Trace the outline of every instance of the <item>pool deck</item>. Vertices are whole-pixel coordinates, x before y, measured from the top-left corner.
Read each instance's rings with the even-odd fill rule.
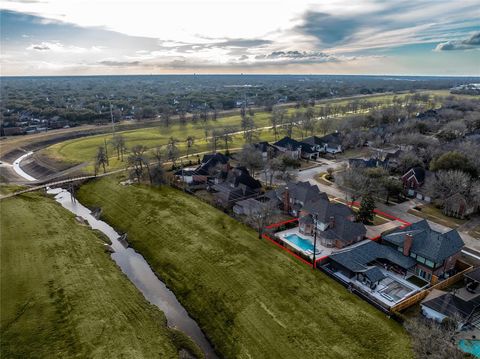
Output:
[[[310,256],[310,258],[313,258],[313,255],[309,254],[304,250],[291,242],[287,239],[285,237],[289,235],[296,235],[302,238],[309,240],[313,244],[314,239],[313,236],[306,235],[299,232],[299,228],[295,227],[284,231],[278,232],[276,234],[280,239],[297,250],[305,254]],[[330,248],[320,245],[320,240],[317,236],[317,241],[316,246],[317,250],[321,251],[321,253],[315,256],[320,257],[327,256],[339,250],[340,249],[334,248]]]

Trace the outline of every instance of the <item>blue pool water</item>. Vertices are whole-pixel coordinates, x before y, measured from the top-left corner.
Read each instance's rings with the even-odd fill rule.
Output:
[[[313,251],[313,244],[308,240],[298,236],[299,235],[294,234],[290,234],[286,236],[285,235],[285,240],[295,245],[305,251],[309,250]]]
[[[480,340],[466,340],[462,339],[461,341],[460,339],[458,346],[463,352],[472,354],[473,355],[478,358],[480,358]]]

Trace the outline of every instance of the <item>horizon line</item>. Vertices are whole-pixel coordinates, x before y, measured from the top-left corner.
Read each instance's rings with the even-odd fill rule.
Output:
[[[469,78],[467,77],[476,78],[480,78],[480,74],[465,74],[453,75],[437,74],[433,75],[429,74],[364,74],[340,74],[318,73],[241,73],[195,73],[197,72],[187,73],[184,72],[178,73],[171,72],[173,73],[162,73],[154,74],[150,73],[140,74],[70,74],[56,75],[52,74],[38,75],[6,75],[0,74],[0,78],[11,78],[34,77],[98,77],[143,76],[147,77],[148,76],[358,76],[381,77],[389,76],[394,77],[429,77]]]

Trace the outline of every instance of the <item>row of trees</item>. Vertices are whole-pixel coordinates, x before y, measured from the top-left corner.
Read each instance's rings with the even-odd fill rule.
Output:
[[[37,118],[59,116],[63,118],[69,118],[72,123],[93,123],[96,119],[110,120],[110,111],[109,102],[113,104],[116,118],[127,116],[133,116],[139,119],[150,118],[167,113],[173,114],[192,113],[201,118],[206,107],[211,112],[231,109],[235,108],[240,100],[270,109],[276,104],[286,101],[297,103],[299,107],[309,106],[317,100],[332,97],[406,90],[414,90],[418,88],[449,88],[459,80],[451,79],[424,79],[424,81],[412,81],[400,78],[390,81],[378,77],[314,76],[200,76],[186,76],[132,77],[108,78],[104,77],[92,78],[11,78],[2,80],[0,112],[2,117],[13,121],[24,113],[28,113]],[[353,101],[349,107],[349,111],[354,112],[362,108],[362,101]],[[411,94],[412,98],[418,94]],[[465,82],[471,81],[466,78]]]
[[[120,135],[114,135],[111,142],[117,154],[117,159],[124,163],[124,156],[128,155],[126,159],[125,165],[129,171],[130,177],[139,182],[148,178],[149,182],[154,185],[162,184],[166,182],[166,178],[164,168],[166,162],[170,162],[173,168],[177,168],[177,162],[180,157],[180,152],[177,145],[179,141],[172,137],[165,146],[158,145],[152,150],[142,144],[133,146],[129,150],[125,145],[125,139]],[[94,160],[94,164],[95,176],[99,173],[101,167],[106,174],[106,169],[109,165],[108,149],[106,140],[104,145],[98,147]],[[189,149],[193,146],[194,138],[190,136],[186,138],[187,148],[187,158]]]

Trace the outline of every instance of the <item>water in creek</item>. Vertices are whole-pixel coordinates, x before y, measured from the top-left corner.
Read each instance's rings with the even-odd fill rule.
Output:
[[[123,244],[119,241],[120,235],[110,226],[106,223],[97,219],[92,215],[90,210],[77,201],[73,201],[70,193],[66,189],[49,189],[47,193],[55,194],[55,200],[68,210],[78,216],[86,220],[93,229],[99,230],[107,236],[111,240],[113,249],[112,258],[131,281],[141,292],[148,301],[156,306],[165,314],[169,326],[177,329],[188,335],[203,351],[207,358],[217,358],[210,344],[196,322],[191,318],[183,307],[176,298],[173,292],[169,290],[163,282],[154,274],[146,260],[141,255],[131,248],[125,248]]]

